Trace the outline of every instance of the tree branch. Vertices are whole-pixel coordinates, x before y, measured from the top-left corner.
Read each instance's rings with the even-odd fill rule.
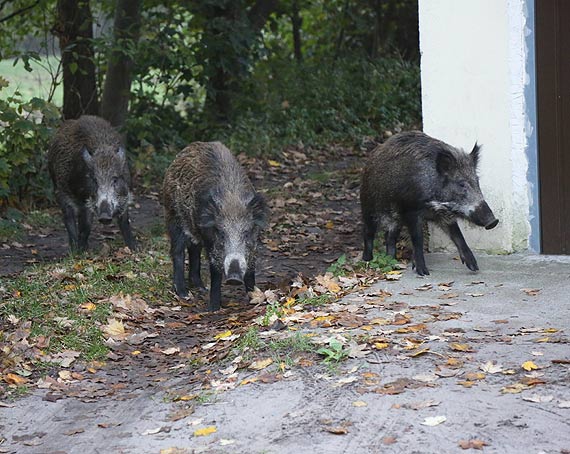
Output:
[[[5,22],[12,18],[25,12],[33,8],[39,4],[41,0],[36,0],[34,3],[26,7],[24,7],[2,18],[0,18],[0,23]],[[3,7],[5,3],[3,3],[2,6]]]

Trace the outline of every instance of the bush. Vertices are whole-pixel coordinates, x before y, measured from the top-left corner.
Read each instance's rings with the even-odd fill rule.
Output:
[[[13,95],[0,100],[0,207],[13,206],[29,206],[33,204],[44,203],[50,199],[52,193],[48,175],[45,157],[54,126],[59,122],[60,113],[54,105],[39,98],[33,98],[27,102],[23,100],[20,92],[16,91]],[[8,86],[8,82],[0,76],[0,90]]]
[[[234,99],[234,118],[229,127],[211,134],[223,139],[236,151],[244,151],[256,154],[276,151],[284,146],[301,142],[306,145],[317,146],[332,142],[357,143],[365,136],[381,135],[387,129],[402,128],[419,125],[421,121],[420,74],[418,65],[393,58],[371,61],[357,58],[340,60],[335,63],[324,64],[315,62],[300,64],[290,61],[266,61],[260,63],[251,79]]]

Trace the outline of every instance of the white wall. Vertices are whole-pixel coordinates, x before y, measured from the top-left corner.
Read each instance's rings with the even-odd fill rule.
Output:
[[[528,80],[525,70],[526,53],[524,36],[525,28],[525,13],[524,0],[419,0],[423,119],[425,132],[469,152],[476,140],[483,146],[479,171],[482,191],[500,223],[494,230],[486,231],[480,228],[468,227],[463,229],[468,242],[473,248],[496,252],[510,252],[527,248],[530,231],[528,186],[526,177],[528,165],[526,154],[528,124],[525,113],[524,87]],[[431,235],[431,246],[435,249],[449,246],[451,242],[436,228]]]

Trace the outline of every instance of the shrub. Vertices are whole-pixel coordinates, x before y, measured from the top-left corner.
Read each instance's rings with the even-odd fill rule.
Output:
[[[53,128],[59,120],[60,116],[58,109],[52,104],[39,98],[34,98],[25,102],[18,90],[12,95],[0,100],[0,207],[13,206],[29,206],[34,204],[46,202],[51,196],[51,186],[48,175],[45,157]],[[0,77],[0,91],[8,86],[8,82]]]

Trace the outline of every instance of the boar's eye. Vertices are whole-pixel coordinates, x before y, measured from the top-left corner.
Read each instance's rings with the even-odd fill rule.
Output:
[[[466,189],[467,187],[467,182],[463,180],[460,180],[458,183],[459,187],[462,189]]]

